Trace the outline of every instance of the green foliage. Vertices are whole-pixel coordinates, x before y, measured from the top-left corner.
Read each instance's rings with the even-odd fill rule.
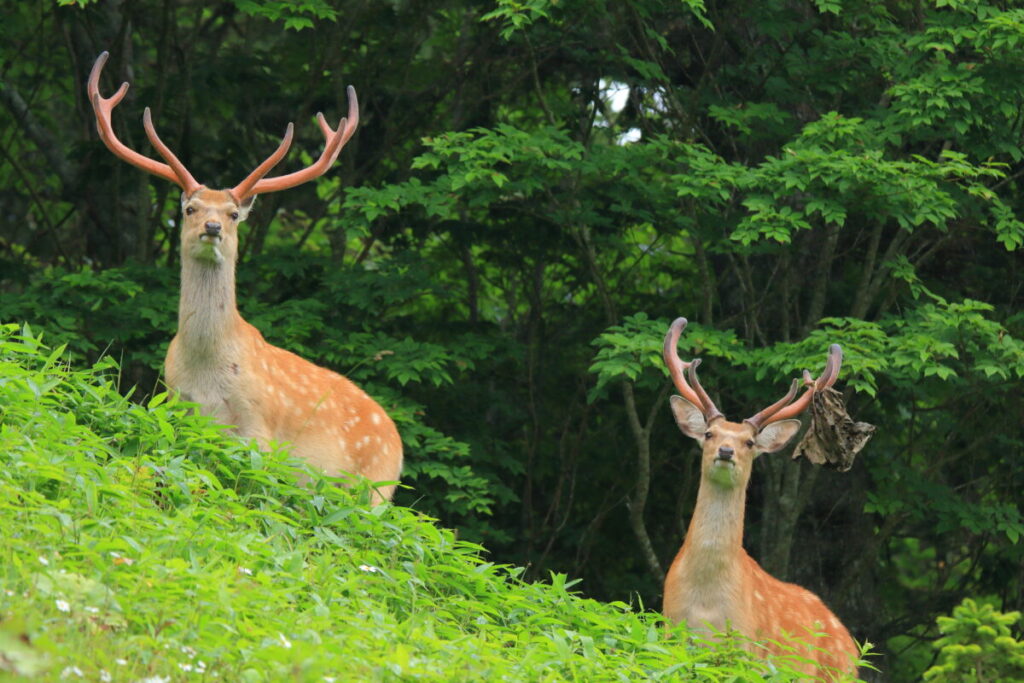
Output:
[[[642,312],[624,318],[623,324],[612,326],[592,343],[599,348],[589,371],[597,375],[597,382],[587,398],[592,401],[601,393],[605,386],[614,381],[638,382],[642,374],[656,381],[644,383],[653,386],[660,385],[669,372],[662,358],[664,337],[669,327],[668,321],[650,319]],[[736,363],[749,357],[739,345],[739,341],[731,330],[724,332],[694,324],[688,324],[685,335],[680,339],[679,351],[681,355],[689,351],[693,355],[703,354]]]
[[[680,357],[704,355],[719,359],[739,369],[751,368],[756,380],[797,374],[804,369],[820,369],[830,343],[838,343],[844,350],[843,371],[844,384],[875,396],[880,375],[890,382],[912,383],[931,376],[948,382],[962,375],[998,381],[1024,378],[1024,342],[1011,335],[1003,325],[987,316],[994,310],[991,306],[977,301],[948,302],[932,294],[933,299],[875,324],[848,318],[826,318],[799,343],[781,343],[758,349],[744,349],[732,331],[718,331],[690,323],[680,341]],[[643,312],[625,318],[623,324],[612,326],[592,343],[599,348],[590,369],[597,377],[591,400],[611,381],[638,381],[645,371],[659,378],[668,374],[661,357],[663,340],[669,326],[668,320],[652,320]]]
[[[282,23],[285,29],[290,29],[300,31],[306,28],[314,28],[316,19],[337,20],[338,12],[330,3],[323,0],[302,0],[297,2],[293,0],[233,0],[234,5],[242,12],[249,15],[264,18],[270,21]]]
[[[62,348],[50,349],[12,324],[0,328],[0,515],[5,540],[0,553],[0,672],[40,679],[136,680],[149,676],[171,681],[203,674],[226,680],[510,680],[674,680],[687,675],[742,681],[797,680],[782,661],[767,665],[728,642],[713,648],[685,638],[667,639],[657,617],[636,613],[623,602],[605,604],[580,598],[565,575],[553,574],[547,583],[526,583],[518,568],[486,561],[479,546],[461,540],[420,513],[387,504],[370,507],[366,483],[345,489],[292,461],[283,452],[261,453],[162,393],[143,406],[129,402],[109,380],[118,368],[108,359],[83,372],[68,365]],[[312,480],[305,486],[296,482],[300,472]]]
[[[501,31],[502,38],[509,39],[516,31],[541,19],[549,18],[552,6],[558,3],[548,0],[528,0],[524,2],[517,0],[497,0],[497,8],[483,15],[480,21],[494,21],[503,24]]]
[[[940,662],[924,672],[924,680],[940,683],[950,682],[963,683],[1008,683],[1024,679],[1024,643],[1014,637],[1011,629],[1020,619],[1021,615],[1019,611],[1004,613],[998,611],[990,604],[978,604],[974,599],[966,598],[961,604],[954,608],[952,616],[940,616],[937,621],[942,637],[933,644],[939,651]]]
[[[45,326],[49,341],[65,345],[76,360],[93,359],[112,350],[111,330],[119,330],[115,354],[131,347],[136,360],[158,368],[162,363],[169,337],[163,335],[173,329],[176,307],[170,271],[128,265],[124,268],[99,271],[86,268],[70,271],[59,268],[47,268],[33,279],[31,285],[19,292],[9,294],[0,301],[0,321],[23,320]]]

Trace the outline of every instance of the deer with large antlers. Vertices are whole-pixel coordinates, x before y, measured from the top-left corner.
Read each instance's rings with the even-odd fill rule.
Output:
[[[702,447],[701,475],[696,504],[684,542],[670,568],[665,581],[663,610],[667,619],[706,633],[734,631],[747,638],[750,647],[758,640],[768,652],[781,655],[795,654],[804,659],[803,672],[827,680],[854,673],[859,651],[846,628],[818,597],[802,587],[773,578],[742,547],[746,491],[756,455],[778,451],[796,434],[802,424],[795,418],[808,408],[815,392],[831,386],[838,378],[842,357],[840,346],[832,344],[824,372],[815,380],[804,370],[805,393],[794,401],[801,383],[795,379],[785,397],[739,424],[727,421],[700,384],[696,371],[701,359],[683,363],[677,353],[678,340],[688,321],[682,317],[673,322],[665,338],[663,355],[674,384],[682,396],[673,395],[670,400],[675,420],[683,433],[696,440]]]
[[[148,106],[143,118],[146,135],[166,164],[138,153],[117,140],[110,116],[129,89],[126,81],[110,99],[101,97],[98,83],[109,53],[103,52],[93,65],[86,89],[95,113],[100,138],[114,155],[130,164],[181,186],[181,283],[178,330],[169,347],[165,362],[165,382],[185,399],[199,403],[201,411],[265,447],[272,442],[289,442],[293,454],[329,474],[353,473],[378,482],[397,482],[402,466],[402,444],[395,425],[381,406],[348,379],[266,342],[260,332],[241,317],[236,307],[235,272],[238,254],[238,226],[247,216],[257,195],[284,190],[315,179],[328,170],[358,126],[358,105],[353,87],[347,89],[349,112],[334,131],[320,113],[316,119],[327,141],[318,160],[302,170],[274,177],[264,177],[286,154],[293,138],[293,125],[289,123],[279,148],[238,185],[228,190],[212,190],[200,184],[156,134]],[[378,487],[373,502],[392,498],[394,483]]]

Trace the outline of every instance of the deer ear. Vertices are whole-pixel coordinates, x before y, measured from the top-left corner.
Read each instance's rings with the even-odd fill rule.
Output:
[[[670,400],[670,405],[677,424],[681,431],[688,436],[702,442],[708,427],[703,412],[691,402],[678,395],[671,395]]]
[[[768,453],[776,452],[784,447],[800,429],[801,425],[800,419],[786,419],[766,425],[758,434],[755,440],[755,447],[759,452]]]
[[[254,204],[257,195],[253,195],[248,197],[238,204],[239,212],[239,222],[244,221],[247,217]]]

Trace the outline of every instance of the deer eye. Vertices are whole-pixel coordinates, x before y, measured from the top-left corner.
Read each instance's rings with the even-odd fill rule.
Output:
[[[749,439],[746,441],[746,445],[749,449],[749,447],[753,447],[755,445],[755,441],[753,439]]]
[[[190,207],[186,207],[185,212],[186,215],[192,215],[195,211],[194,207],[188,206]]]
[[[711,431],[707,431],[704,436],[706,440],[707,439],[711,439],[712,437],[713,436]]]
[[[237,211],[233,211],[232,213],[231,211],[230,217],[234,220],[238,220],[239,214]]]

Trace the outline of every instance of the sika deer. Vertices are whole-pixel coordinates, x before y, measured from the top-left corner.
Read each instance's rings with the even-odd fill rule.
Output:
[[[832,345],[825,370],[815,381],[804,371],[807,392],[792,404],[800,383],[794,381],[786,397],[739,424],[727,421],[700,384],[696,372],[700,359],[684,363],[677,355],[678,338],[688,322],[681,317],[672,323],[664,341],[664,358],[680,396],[671,396],[671,407],[678,427],[702,446],[701,476],[696,505],[684,542],[670,568],[664,586],[663,614],[673,622],[686,622],[692,629],[708,633],[734,631],[754,641],[763,641],[766,651],[783,655],[800,640],[796,653],[810,661],[803,672],[830,679],[844,673],[854,674],[859,651],[845,627],[817,596],[802,587],[772,578],[742,547],[746,491],[756,455],[778,451],[796,434],[802,424],[795,417],[807,409],[814,393],[832,385],[838,377],[842,355],[839,345]]]
[[[110,115],[130,87],[125,82],[111,98],[101,98],[97,85],[109,53],[103,52],[94,65],[86,87],[95,112],[100,137],[113,154],[132,165],[179,185],[182,189],[181,254],[181,283],[178,330],[170,345],[165,362],[166,383],[184,398],[199,404],[203,412],[264,447],[271,442],[290,442],[293,454],[333,476],[343,472],[361,475],[373,481],[397,482],[402,468],[402,443],[394,423],[381,406],[348,379],[266,342],[260,332],[240,316],[236,304],[235,272],[238,255],[238,224],[245,220],[257,194],[284,190],[317,178],[329,169],[358,125],[358,105],[353,87],[348,88],[349,113],[333,131],[320,113],[316,117],[327,142],[318,160],[303,170],[271,178],[263,177],[284,157],[291,143],[294,128],[290,122],[279,148],[238,185],[228,190],[212,190],[198,183],[154,131],[149,108],[144,109],[144,126],[150,142],[167,163],[141,155],[119,142],[113,131]],[[395,485],[380,486],[373,502],[391,499]]]

